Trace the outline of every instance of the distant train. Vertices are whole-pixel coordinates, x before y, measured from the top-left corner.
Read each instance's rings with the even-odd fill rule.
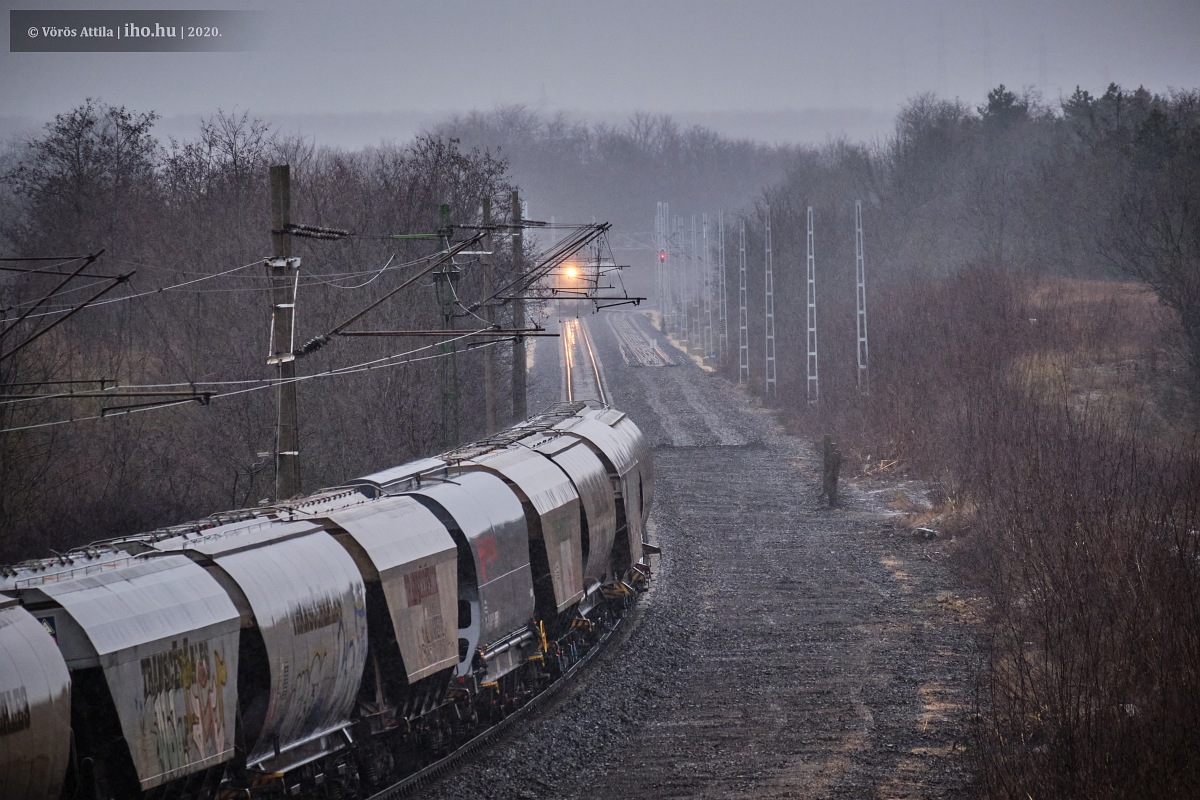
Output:
[[[619,410],[566,402],[482,442],[362,478],[302,499],[80,548],[59,556],[0,569],[0,799],[362,797],[443,756],[488,724],[516,709],[580,658],[633,599],[649,577],[645,526],[653,494],[651,455],[637,426]]]

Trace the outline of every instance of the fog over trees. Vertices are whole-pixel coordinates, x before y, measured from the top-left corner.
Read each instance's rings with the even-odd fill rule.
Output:
[[[1200,375],[1200,281],[1197,277],[1198,97],[1193,90],[1158,96],[1111,86],[1096,96],[1081,88],[1056,106],[999,86],[977,105],[923,94],[904,104],[888,141],[868,144],[837,140],[818,148],[771,146],[680,126],[668,116],[638,114],[622,123],[591,125],[514,106],[456,116],[415,141],[347,152],[280,135],[251,113],[214,113],[187,142],[154,138],[154,111],[115,108],[93,99],[54,118],[40,134],[4,150],[4,256],[79,256],[105,250],[87,274],[133,277],[2,364],[5,383],[106,379],[126,385],[261,378],[267,308],[262,267],[246,267],[266,255],[269,207],[266,165],[287,160],[295,173],[295,219],[364,233],[341,242],[300,242],[306,274],[300,300],[300,337],[402,279],[394,266],[427,254],[429,245],[369,235],[435,230],[437,205],[449,201],[457,224],[477,223],[481,197],[491,196],[498,220],[507,214],[508,190],[518,184],[537,218],[614,222],[614,233],[645,234],[658,199],[682,213],[743,213],[750,226],[750,287],[762,285],[761,218],[769,205],[775,228],[781,301],[780,360],[784,387],[803,386],[802,264],[805,208],[815,207],[821,339],[828,365],[853,361],[844,320],[852,300],[853,202],[864,201],[871,291],[950,278],[968,271],[1137,279],[1150,287],[1175,317],[1175,342]],[[56,533],[83,523],[97,536],[260,499],[269,484],[258,453],[271,449],[270,393],[259,390],[198,407],[37,429],[28,426],[96,413],[95,404],[67,400],[5,403],[3,439],[5,553],[12,557],[81,537]],[[306,487],[425,450],[439,408],[434,366],[414,365],[379,376],[342,377],[305,392]],[[7,271],[0,289],[11,322],[59,279]],[[9,335],[13,344],[61,315],[89,292],[77,278],[65,294],[40,307]],[[434,325],[435,305],[426,297],[387,305],[385,327]],[[384,353],[357,341],[307,362],[314,373]],[[622,251],[635,261],[628,280],[649,291],[649,252]],[[761,342],[761,292],[750,291],[751,343]],[[824,375],[831,398],[854,374],[830,365]],[[395,444],[360,435],[367,424],[394,425]],[[374,384],[402,379],[408,390],[389,403]],[[329,400],[362,384],[356,412]],[[465,269],[465,291],[480,291],[482,268]],[[736,310],[736,284],[726,297]]]
[[[440,134],[458,139],[467,147],[493,150],[506,160],[540,219],[553,213],[559,221],[609,221],[617,231],[644,231],[650,226],[656,202],[668,198],[686,206],[735,209],[749,203],[767,185],[777,181],[800,148],[788,146],[771,146],[745,139],[728,139],[700,126],[683,127],[669,115],[636,114],[623,123],[587,125],[560,113],[547,116],[524,106],[510,106],[453,117],[437,129]]]

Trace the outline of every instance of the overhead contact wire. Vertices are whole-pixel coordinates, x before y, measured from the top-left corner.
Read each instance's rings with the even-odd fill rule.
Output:
[[[447,357],[450,353],[436,353],[416,358],[408,358],[414,354],[477,335],[483,330],[466,332],[461,336],[441,341],[370,361],[282,381],[274,379],[263,379],[261,385],[229,392],[210,394],[207,399],[211,401],[262,390],[289,383],[354,374],[379,369],[385,369]],[[140,408],[123,410],[115,412],[0,429],[0,433],[5,433],[51,427],[78,422],[93,421],[106,418],[170,407],[192,402],[199,398],[190,398],[183,401],[176,400]],[[488,342],[474,343],[468,346],[468,350],[482,349],[506,342],[509,337]],[[213,385],[206,383],[190,384],[171,384],[175,386],[190,386]],[[144,387],[122,387],[127,388],[148,388]],[[47,397],[33,399],[51,399]]]
[[[178,284],[97,302],[88,306],[93,308],[112,303],[127,301],[146,296],[174,290],[197,283],[220,277],[264,263],[267,259],[259,259],[253,262],[218,273],[201,277]],[[26,318],[36,318],[63,313],[62,309],[35,314],[31,314]]]

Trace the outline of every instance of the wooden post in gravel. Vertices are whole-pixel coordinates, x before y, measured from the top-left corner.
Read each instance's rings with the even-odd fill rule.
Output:
[[[837,505],[837,486],[842,456],[829,434],[823,436],[823,481],[822,494],[827,500],[829,506]]]

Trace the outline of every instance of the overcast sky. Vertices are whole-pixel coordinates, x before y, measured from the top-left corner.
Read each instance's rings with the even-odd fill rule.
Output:
[[[974,0],[537,0],[342,0],[333,4],[291,0],[192,2],[175,7],[241,9],[262,11],[258,50],[238,53],[9,53],[9,9],[163,9],[172,5],[124,0],[108,3],[1,0],[5,32],[0,60],[0,111],[6,132],[18,124],[40,123],[92,96],[137,110],[154,110],[178,125],[222,109],[244,110],[297,127],[312,126],[333,143],[355,145],[376,141],[392,127],[398,140],[445,114],[516,103],[621,123],[633,111],[665,112],[730,133],[772,140],[811,140],[819,129],[863,139],[884,131],[903,99],[926,90],[980,104],[989,88],[1003,82],[1011,88],[1036,87],[1052,102],[1079,84],[1097,94],[1111,81],[1132,88],[1141,84],[1154,91],[1200,87],[1200,0],[1023,0],[985,3]]]

